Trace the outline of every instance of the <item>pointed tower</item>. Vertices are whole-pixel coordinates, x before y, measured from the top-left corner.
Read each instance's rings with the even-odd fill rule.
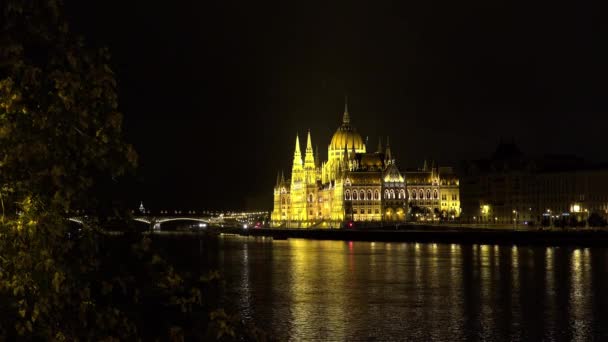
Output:
[[[316,167],[314,155],[312,146],[310,130],[309,129],[307,137],[307,144],[305,152],[305,156],[304,165],[306,184],[310,185],[315,184],[316,180]]]
[[[314,169],[315,167],[315,162],[312,145],[311,138],[310,130],[308,131],[307,140],[307,144],[305,152],[305,156],[304,165],[305,169]]]
[[[292,206],[291,215],[291,219],[297,221],[302,220],[306,220],[306,182],[305,171],[303,167],[303,163],[300,150],[299,136],[296,134],[296,142],[294,154],[294,158],[292,170],[290,192],[290,199]]]
[[[349,168],[350,170],[350,159],[349,157],[347,145],[345,144],[344,146],[343,159],[342,163],[340,164],[345,166],[345,168]]]
[[[295,148],[294,152],[293,169],[295,169],[298,167],[300,170],[302,167],[302,161],[300,149],[299,137],[297,133],[296,138]]]
[[[388,136],[387,138],[387,142],[385,154],[385,164],[387,164],[388,165],[393,163],[393,160],[390,147],[390,141]]]
[[[423,171],[428,171],[428,167],[427,160],[425,159],[423,167]]]
[[[345,96],[345,105],[343,117],[343,124],[345,125],[349,125],[350,123],[350,116],[348,110],[348,98],[349,97]]]
[[[377,152],[378,153],[383,153],[382,144],[382,140],[380,136],[379,138]]]
[[[300,136],[296,135],[296,141],[294,155],[292,170],[291,183],[293,184],[297,182],[301,182],[303,179],[303,164],[301,156],[300,148],[299,137]]]

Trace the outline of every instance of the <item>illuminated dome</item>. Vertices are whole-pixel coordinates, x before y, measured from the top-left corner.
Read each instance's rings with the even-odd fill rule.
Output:
[[[349,126],[345,127],[343,124],[336,132],[333,136],[330,144],[330,148],[336,150],[343,150],[346,146],[349,151],[354,147],[357,152],[360,152],[365,149],[362,137],[354,130]]]
[[[347,148],[349,152],[354,148],[357,153],[365,153],[366,148],[362,138],[350,124],[350,117],[348,111],[348,109],[345,105],[345,110],[342,124],[335,133],[332,138],[329,147],[330,156],[332,155],[339,154],[341,155],[345,147]]]

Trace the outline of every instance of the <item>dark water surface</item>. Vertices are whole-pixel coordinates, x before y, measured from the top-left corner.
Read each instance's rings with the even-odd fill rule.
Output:
[[[219,269],[226,281],[226,295],[246,320],[251,320],[279,340],[355,341],[360,340],[464,341],[469,340],[514,341],[542,340],[551,341],[577,341],[608,340],[608,248],[543,247],[443,244],[391,243],[324,241],[294,239],[275,241],[270,239],[220,236],[217,249],[210,251],[213,266]]]

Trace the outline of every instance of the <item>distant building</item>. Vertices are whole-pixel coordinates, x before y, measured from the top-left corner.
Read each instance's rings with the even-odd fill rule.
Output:
[[[296,141],[290,180],[282,174],[278,175],[274,191],[274,208],[271,215],[272,225],[276,227],[339,227],[349,221],[373,223],[388,223],[405,222],[409,213],[419,210],[421,220],[458,217],[460,213],[459,182],[451,168],[424,167],[420,170],[402,173],[397,166],[388,141],[385,149],[380,142],[375,152],[369,152],[361,136],[350,123],[350,115],[346,106],[342,123],[334,134],[328,147],[328,160],[320,163],[318,153],[313,153],[311,136],[308,132],[304,161],[300,151],[299,136]]]
[[[351,124],[347,106],[345,106],[342,123],[333,136],[328,147],[328,160],[320,164],[319,156],[314,154],[310,132],[308,133],[304,161],[301,156],[299,139],[296,135],[296,141],[291,175],[291,179],[285,179],[284,175],[278,176],[274,191],[274,208],[271,215],[272,226],[305,227],[339,227],[347,221],[405,222],[407,206],[405,180],[397,167],[389,145],[384,150],[381,145],[376,152],[368,152],[361,136]]]
[[[411,215],[413,220],[443,219],[446,220],[452,220],[459,217],[461,209],[460,204],[459,181],[452,167],[435,167],[433,164],[429,169],[425,161],[423,168],[416,170],[409,170],[405,172],[406,184],[408,200]]]
[[[604,217],[608,217],[608,167],[600,165],[593,165],[573,156],[545,156],[536,158],[524,156],[516,145],[511,143],[501,143],[491,158],[474,161],[465,162],[462,169],[461,182],[462,220],[466,222],[536,224],[540,223],[549,224],[560,221],[585,221],[591,213],[596,213]]]

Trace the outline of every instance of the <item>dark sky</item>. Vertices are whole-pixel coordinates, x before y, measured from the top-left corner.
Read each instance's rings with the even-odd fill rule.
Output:
[[[138,150],[140,161],[136,186],[129,187],[129,198],[138,203],[140,199],[152,209],[183,207],[195,209],[250,208],[270,209],[272,189],[278,169],[290,170],[296,131],[303,137],[308,128],[324,159],[329,141],[340,121],[344,96],[347,92],[352,122],[363,136],[369,136],[368,148],[375,149],[379,135],[389,136],[400,166],[415,167],[426,158],[448,165],[489,155],[501,138],[514,139],[525,153],[567,153],[598,161],[606,161],[608,116],[607,20],[591,1],[550,2],[522,1],[354,1],[161,1],[70,0],[67,5],[74,29],[85,36],[89,45],[110,47],[119,84],[120,106],[124,114],[126,139]]]

